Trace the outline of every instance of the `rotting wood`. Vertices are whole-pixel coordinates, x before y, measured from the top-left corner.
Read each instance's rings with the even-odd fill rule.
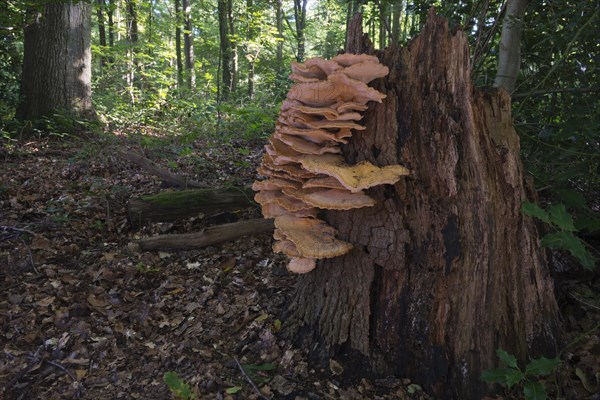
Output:
[[[144,196],[140,198],[133,198],[128,201],[127,208],[128,218],[133,229],[138,229],[147,221],[168,222],[182,218],[188,218],[196,215],[244,208],[256,205],[253,199],[254,193],[250,187],[229,187],[231,188],[206,189],[175,191],[166,191],[153,195]]]
[[[207,228],[202,232],[197,232],[185,234],[173,234],[144,238],[130,243],[129,248],[134,251],[182,250],[189,250],[202,248],[207,246],[225,243],[246,236],[272,232],[274,228],[273,220],[260,218],[240,221],[233,223],[215,226]]]
[[[313,359],[326,365],[330,357],[368,373],[409,378],[438,399],[481,399],[490,389],[480,378],[482,370],[497,367],[496,349],[501,348],[516,356],[521,365],[534,356],[554,357],[560,344],[559,314],[553,291],[553,284],[534,222],[519,212],[522,202],[528,200],[523,178],[518,137],[512,125],[510,96],[502,89],[479,90],[472,86],[467,37],[462,31],[450,32],[447,21],[430,13],[423,32],[404,49],[393,47],[377,54],[391,73],[372,86],[388,95],[383,104],[371,106],[365,114],[366,129],[351,139],[344,152],[347,162],[369,161],[376,165],[405,165],[413,174],[394,185],[369,189],[368,193],[378,201],[374,207],[341,212],[327,211],[324,219],[338,230],[338,237],[355,245],[353,251],[341,257],[320,261],[316,270],[301,277],[286,320],[287,332],[312,353]],[[356,19],[349,30],[348,53],[375,53],[362,31],[360,18]]]
[[[142,155],[128,152],[121,151],[117,154],[122,158],[136,164],[148,172],[158,177],[167,184],[171,186],[183,188],[206,188],[209,186],[206,185],[188,178],[180,176],[171,172],[158,167],[155,163]]]

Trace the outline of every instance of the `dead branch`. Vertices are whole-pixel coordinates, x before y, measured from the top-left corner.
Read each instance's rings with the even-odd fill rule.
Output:
[[[117,154],[122,158],[136,164],[145,170],[162,179],[166,183],[172,186],[187,188],[205,188],[208,186],[199,182],[198,182],[185,177],[182,177],[169,171],[159,168],[156,164],[147,158],[139,154],[120,151]]]
[[[208,246],[229,242],[244,236],[253,235],[270,232],[274,231],[274,224],[272,219],[251,219],[228,224],[210,227],[202,232],[197,232],[185,234],[173,234],[144,238],[130,243],[129,248],[134,251],[182,250],[188,250],[202,248]]]

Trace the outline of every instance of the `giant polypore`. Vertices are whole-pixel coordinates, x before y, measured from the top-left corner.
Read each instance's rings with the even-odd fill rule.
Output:
[[[374,55],[341,54],[330,60],[315,58],[307,60],[304,64],[293,62],[290,78],[295,82],[282,105],[274,134],[269,139],[261,165],[257,171],[267,179],[254,182],[253,187],[257,192],[255,199],[262,207],[263,217],[275,219],[274,251],[290,256],[288,270],[297,273],[307,273],[315,268],[317,259],[331,258],[343,255],[353,249],[351,244],[336,238],[337,230],[318,218],[319,209],[347,210],[375,205],[376,201],[363,191],[376,185],[396,183],[409,170],[399,165],[379,167],[365,161],[354,165],[346,164],[340,145],[347,143],[353,131],[364,130],[361,113],[367,109],[369,101],[381,102],[387,96],[367,85],[371,80],[386,76],[389,71]]]

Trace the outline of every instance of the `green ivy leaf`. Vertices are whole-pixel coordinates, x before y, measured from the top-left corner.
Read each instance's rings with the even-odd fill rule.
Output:
[[[535,217],[543,221],[543,222],[550,223],[550,217],[546,211],[540,208],[540,207],[533,203],[528,202],[524,202],[521,207],[521,212],[526,215]]]
[[[573,221],[572,215],[567,211],[565,205],[561,203],[551,205],[548,209],[548,212],[552,223],[560,228],[560,229],[573,232],[576,231]]]
[[[560,359],[556,358],[549,359],[544,357],[540,357],[542,358],[535,359],[529,362],[526,367],[526,374],[529,375],[541,376],[551,374],[561,362]]]
[[[540,382],[533,382],[527,381],[524,386],[524,392],[526,400],[547,400],[547,394],[543,386]]]
[[[514,356],[501,349],[496,349],[496,353],[500,360],[506,365],[515,369],[518,369],[517,360]]]

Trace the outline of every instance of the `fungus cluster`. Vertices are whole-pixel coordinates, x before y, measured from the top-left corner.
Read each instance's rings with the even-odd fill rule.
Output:
[[[363,191],[368,188],[382,184],[392,184],[408,173],[407,169],[399,165],[378,167],[366,161],[353,165],[345,163],[341,147],[355,131],[365,130],[364,126],[359,123],[369,101],[383,102],[385,95],[367,85],[371,80],[386,76],[389,72],[387,67],[379,63],[377,57],[368,55],[341,54],[330,60],[315,58],[307,60],[304,64],[292,63],[291,79],[295,82],[282,105],[274,134],[269,139],[258,173],[267,179],[254,182],[253,189],[258,192],[254,198],[262,207],[264,218],[274,218],[275,226],[273,250],[287,255],[290,259],[287,270],[297,273],[307,273],[315,268],[317,259],[331,258],[343,255],[352,249],[351,244],[336,238],[337,230],[318,218],[318,213],[320,209],[343,210],[373,206],[376,202]]]

